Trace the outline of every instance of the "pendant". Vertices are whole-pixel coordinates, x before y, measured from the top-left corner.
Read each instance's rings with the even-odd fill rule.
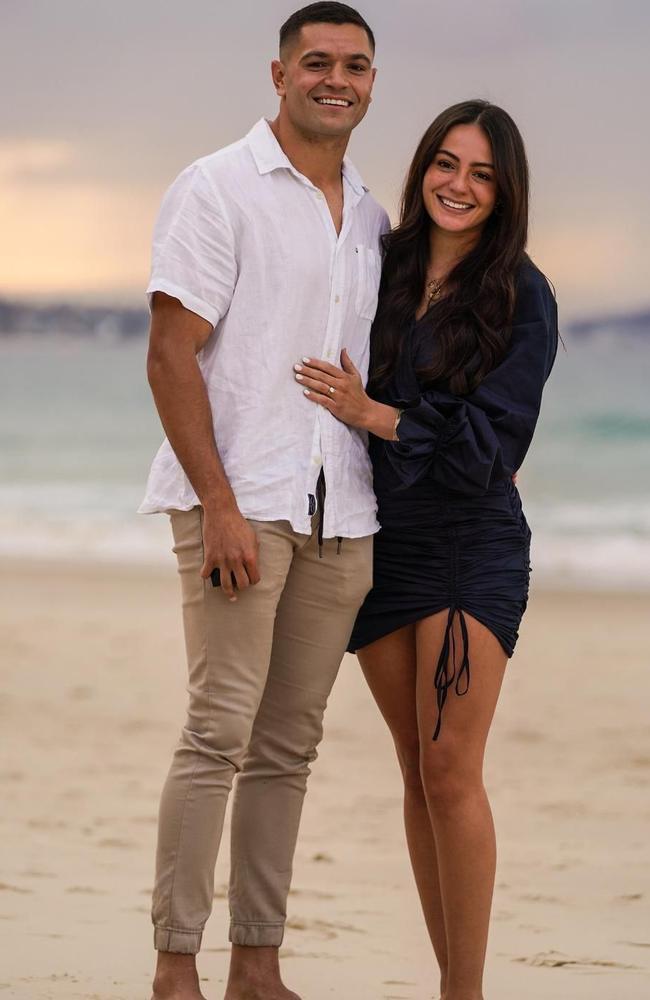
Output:
[[[426,287],[429,305],[432,301],[436,301],[440,298],[443,286],[443,282],[441,282],[436,279],[433,279],[428,282]]]

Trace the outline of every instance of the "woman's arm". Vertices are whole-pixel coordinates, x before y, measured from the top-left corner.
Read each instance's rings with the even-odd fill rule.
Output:
[[[365,391],[361,377],[348,355],[347,350],[343,349],[341,356],[342,369],[319,359],[302,358],[302,363],[294,366],[296,381],[303,386],[304,394],[312,401],[326,408],[338,419],[349,425],[366,430],[388,441],[397,440],[396,432],[397,424],[402,412],[399,408],[380,403],[370,398]]]
[[[427,475],[451,489],[467,493],[484,493],[496,480],[509,478],[519,469],[531,442],[541,405],[542,390],[552,367],[557,346],[557,313],[555,301],[544,275],[530,267],[521,281],[508,351],[502,362],[486,376],[475,391],[465,396],[434,390],[425,391],[417,399],[401,403],[405,408],[399,424],[399,441],[386,445],[386,455],[403,486],[407,487]]]
[[[530,444],[539,413],[543,387],[552,366],[557,346],[557,313],[555,301],[544,275],[530,266],[521,277],[509,349],[502,363],[489,373],[474,392],[465,396],[434,390],[427,390],[414,399],[397,401],[397,406],[386,406],[370,399],[365,392],[359,375],[344,351],[342,355],[343,369],[312,359],[303,359],[303,365],[296,365],[296,378],[304,385],[307,397],[324,406],[346,423],[369,430],[385,441],[386,456],[405,488],[428,475],[449,488],[467,493],[484,493],[493,481],[511,477],[519,469]]]

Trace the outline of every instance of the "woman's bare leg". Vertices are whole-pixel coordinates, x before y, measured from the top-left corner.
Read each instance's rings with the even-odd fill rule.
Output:
[[[445,929],[440,893],[434,836],[420,773],[420,747],[418,733],[416,702],[417,663],[416,659],[415,626],[407,626],[363,648],[358,655],[367,682],[393,737],[404,781],[404,817],[408,849],[428,932],[432,942],[441,973],[441,989],[444,997],[447,967],[447,949]]]
[[[447,942],[447,978],[445,1000],[483,1000],[482,985],[496,862],[496,850],[493,820],[483,781],[483,763],[486,742],[503,679],[507,658],[500,644],[491,632],[469,615],[465,615],[469,635],[471,678],[469,692],[461,697],[451,688],[444,708],[441,733],[436,743],[432,740],[437,714],[434,679],[448,617],[447,611],[416,623],[417,671],[417,708],[420,739],[422,781],[436,843],[441,896]],[[462,643],[457,615],[454,630],[458,662]]]

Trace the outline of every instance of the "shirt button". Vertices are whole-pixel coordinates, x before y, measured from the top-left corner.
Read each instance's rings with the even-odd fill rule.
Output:
[[[340,297],[341,296],[337,295],[335,297],[335,303],[338,304],[340,303]]]

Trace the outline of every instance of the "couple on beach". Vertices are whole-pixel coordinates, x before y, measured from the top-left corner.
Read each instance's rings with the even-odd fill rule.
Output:
[[[154,235],[148,375],[167,438],[154,461],[141,511],[170,513],[180,576],[189,674],[189,711],[162,795],[153,908],[158,963],[153,989],[154,1000],[201,1000],[195,960],[213,900],[213,877],[227,800],[234,777],[230,901],[232,950],[226,1000],[299,1000],[281,981],[278,957],[306,780],[320,740],[325,706],[346,648],[355,653],[393,737],[404,781],[406,834],[415,880],[439,969],[442,1000],[480,1000],[495,868],[495,834],[482,777],[484,750],[503,677],[527,602],[530,536],[513,479],[529,447],[557,345],[557,308],[546,279],[527,256],[528,170],[521,134],[505,110],[474,99],[443,110],[424,133],[406,177],[399,223],[394,230],[345,154],[350,135],[368,110],[375,74],[373,32],[360,14],[344,4],[324,2],[297,11],[284,23],[271,75],[281,104],[275,121],[260,120],[243,140],[197,161],[181,173],[164,198]]]

